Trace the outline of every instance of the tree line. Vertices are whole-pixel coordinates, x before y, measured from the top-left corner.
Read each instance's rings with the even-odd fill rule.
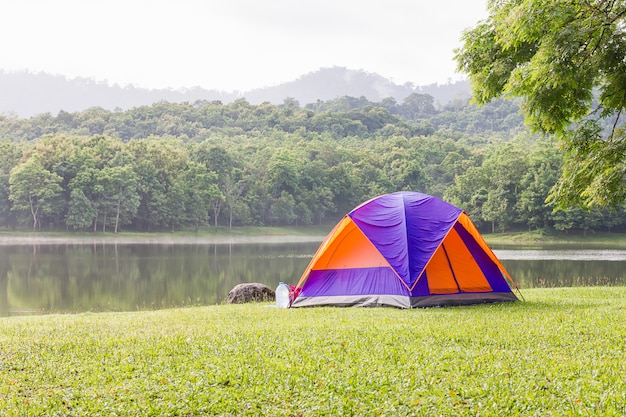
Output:
[[[401,190],[412,190],[439,196],[466,210],[481,229],[499,231],[515,229],[600,230],[623,228],[626,218],[622,210],[554,210],[545,200],[560,175],[564,156],[549,138],[531,137],[524,127],[516,102],[499,100],[479,108],[464,102],[454,102],[439,110],[429,95],[415,94],[398,103],[389,98],[375,104],[363,98],[347,97],[303,106],[289,98],[280,106],[265,103],[251,106],[244,98],[226,105],[215,101],[175,104],[164,102],[123,111],[111,111],[95,108],[75,113],[43,114],[25,120],[0,115],[0,225],[11,228],[21,227],[118,232],[121,228],[146,231],[197,229],[209,225],[217,227],[331,224],[360,203],[380,194]]]

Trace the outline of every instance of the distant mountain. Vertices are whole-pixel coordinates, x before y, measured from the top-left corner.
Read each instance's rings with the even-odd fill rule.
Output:
[[[249,103],[256,104],[266,101],[276,104],[282,103],[286,97],[290,97],[299,101],[301,105],[334,99],[345,96],[356,97],[364,97],[373,102],[380,102],[383,98],[393,97],[397,102],[401,102],[409,95],[413,93],[429,94],[435,98],[435,104],[442,106],[455,99],[466,99],[470,97],[470,87],[467,81],[452,83],[443,85],[435,84],[424,86],[416,87],[409,83],[402,85],[395,84],[390,80],[374,73],[369,73],[362,70],[353,70],[342,67],[334,67],[321,69],[303,76],[294,81],[270,87],[248,91],[244,94]]]
[[[309,103],[330,100],[345,96],[358,97],[362,96],[373,102],[378,102],[385,98],[392,97],[399,103],[412,93],[429,94],[434,97],[436,105],[442,106],[455,99],[467,99],[470,95],[469,84],[465,81],[442,85],[434,84],[428,86],[416,87],[411,84],[398,85],[380,75],[341,67],[321,69],[284,84],[237,93],[203,89],[199,87],[181,90],[165,89],[148,89],[115,85],[84,78],[68,79],[62,76],[43,73],[17,72],[0,72],[0,114],[13,115],[24,118],[43,113],[55,115],[61,110],[72,112],[80,111],[92,107],[101,107],[108,110],[123,110],[143,105],[150,105],[159,101],[178,102],[213,101],[218,100],[227,104],[242,96],[253,105],[265,102],[280,104],[287,98],[293,98],[303,106]]]
[[[0,72],[0,114],[16,114],[20,117],[29,117],[37,114],[48,113],[55,115],[61,110],[72,112],[80,111],[92,107],[101,107],[108,110],[114,110],[118,108],[123,110],[142,105],[149,105],[159,101],[179,102],[201,100],[220,100],[227,102],[234,100],[237,95],[198,88],[186,90],[178,90],[164,89],[152,90],[128,86],[110,85],[106,83],[99,83],[91,79],[82,78],[68,79],[62,76],[43,73],[18,72],[12,73]]]

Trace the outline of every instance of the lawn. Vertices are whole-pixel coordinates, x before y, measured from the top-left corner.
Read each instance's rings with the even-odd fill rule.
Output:
[[[566,416],[571,415],[626,416],[626,287],[594,287],[525,290],[525,302],[462,307],[406,310],[353,308],[275,309],[268,304],[226,305],[144,312],[13,317],[0,319],[0,409],[8,416],[160,415],[183,416],[209,415],[226,416],[333,416],[341,415],[438,416]]]

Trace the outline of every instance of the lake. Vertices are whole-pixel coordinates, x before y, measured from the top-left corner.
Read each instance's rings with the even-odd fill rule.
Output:
[[[204,241],[200,239],[186,240],[127,240],[49,239],[34,244],[32,240],[0,239],[0,316],[62,312],[151,310],[172,307],[219,304],[224,302],[230,289],[241,282],[260,282],[274,288],[281,280],[295,285],[317,248],[321,238],[258,237],[249,239]],[[547,247],[540,249],[497,247],[493,250],[520,287],[524,288],[602,285],[626,285],[626,250]]]

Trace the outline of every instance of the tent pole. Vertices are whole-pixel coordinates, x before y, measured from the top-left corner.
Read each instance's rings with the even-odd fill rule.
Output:
[[[443,250],[451,272],[459,293],[463,292],[460,286],[458,281],[450,259],[448,255],[448,253],[443,242],[442,241],[441,246]]]

